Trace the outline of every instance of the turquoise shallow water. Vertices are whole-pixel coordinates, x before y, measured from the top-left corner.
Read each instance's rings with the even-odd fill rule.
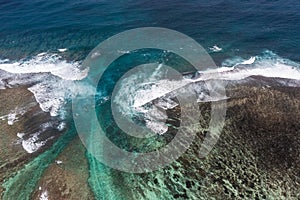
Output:
[[[76,1],[61,1],[57,0],[49,1],[39,0],[27,1],[0,1],[0,59],[8,59],[12,61],[18,61],[22,59],[30,59],[42,52],[57,53],[57,49],[67,48],[67,51],[61,54],[62,58],[72,62],[77,61],[81,62],[98,43],[122,31],[134,28],[149,26],[170,28],[188,35],[197,41],[206,49],[219,65],[228,58],[239,57],[247,59],[251,56],[260,55],[266,50],[270,50],[283,58],[299,62],[300,42],[300,2],[293,0],[271,2],[267,1],[243,1],[239,2],[232,0],[197,1],[193,0],[189,1],[149,1],[145,0],[139,1]],[[55,153],[46,152],[27,165],[24,170],[3,185],[8,189],[3,198],[9,199],[13,194],[16,199],[28,198],[33,188],[45,169],[55,158],[76,132],[66,133],[53,147]],[[93,156],[88,153],[86,154],[90,167],[90,177],[88,181],[97,199],[124,199],[126,187],[114,188],[115,181],[109,179],[111,173],[116,173],[96,160]],[[155,51],[147,56],[141,56],[133,54],[128,57],[124,56],[114,63],[99,84],[98,91],[105,96],[112,92],[112,88],[120,76],[132,66],[153,61],[168,63],[166,59],[175,58],[159,51]],[[261,56],[260,61],[266,59],[276,62],[277,57],[268,51]],[[111,112],[106,115],[98,116],[101,121],[111,126]],[[120,142],[123,138],[114,138],[113,133],[110,138],[124,148],[129,148],[128,144]],[[216,45],[221,48],[222,52],[214,52],[209,49]],[[23,183],[30,173],[34,174],[32,181]],[[187,64],[182,61],[177,61],[178,68],[185,72],[180,66]],[[150,200],[153,193],[149,191],[144,193]],[[25,188],[24,194],[19,193],[19,188]],[[132,175],[123,175],[129,179]],[[169,194],[162,194],[163,198]],[[107,91],[103,94],[103,88]],[[38,165],[42,161],[43,165]],[[102,177],[106,177],[104,182]]]

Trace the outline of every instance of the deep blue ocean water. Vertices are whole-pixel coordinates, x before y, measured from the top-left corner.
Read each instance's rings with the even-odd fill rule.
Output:
[[[50,1],[40,0],[32,0],[28,1],[20,0],[0,0],[0,59],[8,59],[13,62],[25,58],[29,59],[43,52],[52,53],[57,53],[57,49],[68,49],[59,55],[69,61],[82,61],[94,47],[106,39],[116,34],[129,29],[143,27],[162,27],[172,29],[183,33],[191,37],[201,44],[211,54],[218,66],[225,60],[236,57],[247,59],[252,56],[260,55],[267,50],[283,58],[298,62],[300,62],[300,2],[296,0],[275,1],[259,0],[250,1],[220,0],[207,1],[185,0],[179,0],[153,1],[149,0],[127,1],[116,1],[76,0],[70,1],[54,0]],[[87,153],[90,167],[90,176],[89,183],[96,197],[100,200],[106,193],[110,193],[110,187],[96,178],[100,174],[108,175],[110,170]],[[46,166],[40,167],[36,178],[30,185],[26,185],[24,193],[29,196],[33,189],[32,185],[36,183]],[[16,194],[20,196],[19,190],[23,189],[23,185],[17,186],[18,176],[7,184]],[[211,52],[210,48],[216,45],[223,50],[219,52]],[[128,61],[124,58],[118,61],[124,63]],[[38,160],[32,164],[34,170]],[[64,137],[60,143],[67,143]],[[26,177],[27,170],[22,173]],[[51,158],[55,159],[53,154]]]
[[[20,0],[10,1],[1,0],[0,5],[0,58],[22,58],[42,52],[50,52],[59,48],[69,48],[68,55],[70,59],[81,60],[100,42],[113,35],[128,29],[147,26],[162,27],[173,29],[188,35],[197,41],[206,49],[214,45],[218,45],[224,49],[222,55],[212,55],[215,59],[222,60],[233,55],[246,56],[259,54],[266,49],[270,50],[281,56],[299,62],[300,42],[300,2],[296,0],[275,1],[259,0],[252,1],[218,0],[209,1],[183,0],[153,1],[149,0],[131,1],[108,1],[84,0],[64,1],[54,0],[50,1],[38,0],[24,1]]]

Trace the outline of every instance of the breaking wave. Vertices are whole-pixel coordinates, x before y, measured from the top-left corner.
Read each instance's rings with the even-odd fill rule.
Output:
[[[123,114],[136,115],[142,114],[146,123],[146,127],[159,134],[165,133],[168,128],[165,123],[167,117],[164,110],[172,109],[179,104],[173,100],[176,95],[168,91],[171,88],[177,89],[186,86],[186,92],[195,92],[198,98],[198,102],[217,101],[220,99],[213,99],[209,96],[209,92],[202,82],[211,79],[230,80],[228,81],[242,80],[252,76],[260,76],[289,79],[295,80],[292,85],[287,80],[286,85],[294,87],[300,87],[300,64],[287,59],[282,58],[271,51],[266,51],[261,54],[245,59],[238,57],[225,60],[219,68],[200,71],[192,78],[188,75],[181,81],[159,80],[158,82],[133,86],[139,90],[132,93],[130,86],[132,81],[130,76],[123,81],[122,94],[116,95],[115,103],[120,106]],[[81,95],[94,95],[96,90],[86,81],[81,81],[87,76],[89,69],[82,69],[79,62],[69,62],[63,59],[58,54],[40,53],[32,58],[18,61],[0,60],[0,89],[15,87],[22,85],[27,87],[34,95],[42,110],[50,113],[51,116],[57,116],[64,120],[68,114],[65,108],[69,101],[79,93]],[[33,137],[23,141],[24,145],[28,152],[32,153],[45,143],[36,143],[39,134],[35,134]],[[12,113],[1,117],[0,119],[6,119],[11,126],[17,120],[17,116],[25,113],[14,111]],[[130,95],[124,95],[128,89]],[[106,99],[110,97],[100,97]]]

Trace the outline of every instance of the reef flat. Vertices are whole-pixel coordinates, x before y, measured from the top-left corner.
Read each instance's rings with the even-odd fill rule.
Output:
[[[30,199],[39,199],[46,195],[48,199],[222,199],[299,199],[300,173],[300,88],[294,83],[293,87],[282,83],[287,83],[287,80],[261,77],[257,76],[248,78],[242,81],[228,81],[226,89],[228,98],[227,107],[226,123],[218,142],[208,156],[201,159],[198,153],[204,137],[207,132],[202,130],[197,132],[197,136],[190,148],[176,161],[167,167],[150,173],[138,174],[125,173],[107,167],[100,163],[92,156],[88,154],[77,137],[71,140],[61,152],[52,160],[36,182],[35,189],[31,191]],[[26,123],[26,115],[22,115],[13,126],[9,126],[6,121],[0,121],[2,129],[1,136],[1,164],[0,179],[2,183],[24,167],[24,163],[30,163],[34,157],[39,157],[52,143],[32,154],[26,153],[19,144],[15,143],[19,138],[15,135]],[[38,113],[48,120],[47,113],[40,112],[31,94],[24,88],[1,90],[0,100],[9,102],[9,106],[32,105],[33,113]],[[210,118],[210,103],[199,103],[200,122],[204,127],[208,126]],[[9,110],[13,108],[1,105],[1,114],[5,114],[5,109]],[[40,124],[43,122],[37,120],[33,124]],[[5,193],[3,186],[0,194]],[[52,129],[51,135],[55,134]]]

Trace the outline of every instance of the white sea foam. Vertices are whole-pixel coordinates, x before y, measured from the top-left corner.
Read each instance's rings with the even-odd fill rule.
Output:
[[[17,137],[21,139],[24,137],[25,133],[17,133]]]
[[[66,127],[66,123],[65,122],[61,122],[57,127],[57,130],[61,131],[65,129]]]
[[[197,78],[193,78],[187,77],[181,80],[169,80],[163,79],[151,82],[141,83],[137,84],[135,80],[139,79],[133,75],[124,79],[122,83],[122,89],[114,100],[119,106],[122,113],[125,115],[133,116],[142,114],[146,122],[146,127],[159,134],[166,132],[168,128],[164,122],[167,118],[166,114],[157,110],[157,106],[165,110],[175,108],[178,104],[172,100],[172,92],[181,90],[179,89],[183,87],[186,93],[194,92],[198,97],[197,102],[203,102],[220,101],[229,97],[220,96],[212,97],[209,92],[204,83],[211,79],[228,80],[239,80],[244,79],[250,76],[256,75],[268,77],[276,77],[289,79],[287,82],[291,86],[295,85],[299,87],[296,83],[289,80],[291,79],[300,80],[300,66],[299,64],[279,57],[271,52],[265,52],[263,55],[250,57],[249,59],[235,58],[225,61],[222,67],[198,72]],[[150,77],[159,75],[158,71],[154,71]]]
[[[31,154],[32,153],[36,152],[38,150],[43,146],[50,140],[54,138],[53,136],[50,137],[44,140],[40,140],[39,136],[43,134],[46,130],[53,128],[55,128],[56,122],[52,121],[48,121],[50,122],[46,122],[40,125],[40,127],[39,131],[32,134],[28,133],[30,134],[23,133],[21,132],[17,133],[17,136],[20,140],[19,139],[17,143],[20,143],[25,151],[26,151]],[[63,121],[62,123],[64,123]]]
[[[68,62],[64,60],[59,56],[55,54],[48,54],[43,52],[31,59],[27,60],[22,60],[18,62],[7,62],[0,64],[0,69],[5,71],[0,72],[0,88],[4,88],[11,87],[15,85],[33,85],[28,88],[34,95],[42,110],[51,114],[51,116],[63,115],[62,107],[67,103],[65,102],[78,92],[93,94],[94,89],[87,85],[81,84],[75,81],[82,79],[87,76],[88,69],[81,70],[78,62]]]
[[[198,78],[191,80],[194,82],[203,81],[211,79],[230,80],[239,80],[244,79],[251,76],[261,76],[279,78],[291,79],[300,80],[300,64],[280,57],[270,51],[266,51],[263,55],[259,56],[254,56],[249,59],[243,59],[239,57],[231,58],[233,59],[228,59],[223,62],[221,67],[214,69],[208,69],[204,71],[198,71]]]
[[[7,114],[9,115],[0,116],[0,120],[7,120],[8,125],[13,125],[17,120],[18,122],[18,118],[17,116],[19,113],[14,112],[12,113]],[[21,115],[24,113],[20,113],[20,116]]]
[[[25,150],[29,153],[33,153],[37,151],[40,148],[45,145],[45,141],[38,141],[39,139],[38,137],[40,133],[39,131],[38,133],[35,133],[32,137],[28,138],[30,139],[22,140],[22,145],[24,150]]]
[[[42,52],[42,53],[37,54],[37,56],[44,56],[48,54],[46,52]]]
[[[214,45],[214,46],[209,48],[210,50],[214,52],[218,52],[222,51],[222,48],[221,48],[216,45]]]
[[[9,59],[2,59],[4,60],[0,59],[0,64],[4,63],[9,62]]]
[[[63,163],[63,161],[59,160],[54,161],[57,163],[55,164],[59,164],[58,165]]]
[[[35,133],[32,134],[31,133],[29,138],[24,139],[25,133],[19,133],[17,134],[20,139],[21,139],[21,143],[24,150],[31,154],[37,151],[47,143],[48,141],[53,139],[55,137],[53,136],[52,136],[44,140],[40,140],[39,136],[46,130],[41,130]]]
[[[66,113],[64,109],[67,102],[75,95],[79,93],[89,95],[93,94],[95,89],[88,85],[80,83],[76,81],[85,78],[88,72],[88,69],[81,70],[78,62],[68,62],[64,60],[59,56],[55,54],[49,54],[44,52],[39,54],[31,59],[23,60],[16,62],[12,62],[8,60],[2,60],[0,63],[0,88],[3,89],[21,85],[30,86],[28,89],[33,93],[42,110],[50,113],[51,116],[59,116],[64,121]],[[30,137],[23,138],[24,134],[19,133],[17,136],[19,137],[23,148],[29,153],[35,152],[43,146],[45,145],[48,140],[53,139],[51,137],[43,141],[39,139],[40,134],[50,127],[55,128],[59,131],[62,131],[67,124],[63,121],[58,125],[52,124],[52,122],[43,123],[40,127],[40,131],[33,133],[27,133]],[[13,110],[7,115],[0,117],[0,119],[8,120],[10,125],[17,121],[19,116],[23,114],[28,110]]]
[[[146,73],[134,73],[127,77],[123,79],[120,85],[122,86],[121,89],[116,94],[113,101],[117,106],[119,111],[125,116],[133,118],[137,117],[138,118],[142,117],[145,123],[146,127],[155,133],[160,134],[164,133],[169,129],[165,122],[168,117],[164,111],[164,110],[173,108],[177,106],[177,103],[167,98],[162,98],[158,101],[153,104],[145,105],[148,102],[150,102],[168,93],[170,89],[174,90],[179,87],[185,84],[183,81],[176,81],[160,80],[157,82],[151,82],[161,76],[160,69],[163,65],[158,65],[156,69],[150,75]],[[137,84],[138,80],[147,80],[147,82],[138,83]]]
[[[129,51],[121,50],[117,50],[118,53],[123,54],[129,54],[131,52]]]
[[[162,98],[157,101],[156,106],[157,106],[164,109],[164,110],[176,108],[174,107],[178,106],[178,103],[177,103],[169,98]]]
[[[175,80],[175,81],[166,80],[162,79],[164,80],[159,80],[158,82],[150,84],[147,84],[151,87],[148,87],[145,89],[140,88],[135,92],[134,103],[132,106],[135,107],[139,107],[146,104],[147,103],[165,95],[171,92],[183,87],[183,86],[187,85],[192,82],[185,79],[178,81]]]
[[[49,198],[48,191],[46,190],[44,191],[43,191],[39,199],[42,200],[48,200]]]
[[[79,63],[75,62],[71,63],[64,60],[56,54],[41,53],[29,60],[23,60],[16,62],[9,63],[5,62],[0,64],[0,69],[8,72],[16,74],[41,73],[47,73],[47,72],[66,80],[80,80],[84,78],[88,74],[88,69],[82,70],[79,67]]]
[[[279,78],[291,79],[300,80],[300,64],[294,62],[280,57],[270,51],[266,51],[262,56],[251,57],[250,59],[242,61],[238,58],[234,58],[229,60],[224,61],[223,65],[228,65],[229,62],[234,66],[234,70],[228,72],[222,73],[217,76],[219,79],[234,80],[239,80],[244,79],[250,76],[261,76]],[[246,66],[250,64],[252,66]]]
[[[62,48],[57,50],[62,53],[67,51],[69,49],[65,48]]]
[[[26,106],[21,108],[17,108],[13,110],[9,111],[11,112],[6,115],[2,116],[0,116],[0,120],[7,120],[8,125],[12,125],[19,120],[19,116],[20,117],[26,113],[29,108],[37,104],[31,103],[33,104],[29,104]]]
[[[257,68],[247,69],[237,70],[231,73],[225,73],[217,77],[220,79],[233,80],[239,80],[247,78],[247,77],[257,75],[257,76],[274,77],[278,78],[295,79],[299,80],[300,78],[300,71],[297,69],[287,65],[280,63],[274,63],[273,65],[265,68]]]
[[[255,57],[251,57],[250,59],[246,60],[239,64],[245,65],[249,65],[254,63],[256,59]]]
[[[162,80],[140,84],[133,87],[135,78],[132,77],[123,83],[121,92],[125,95],[120,96],[116,99],[124,113],[133,112],[143,114],[148,128],[160,134],[164,133],[167,129],[164,121],[167,117],[163,112],[161,113],[156,110],[158,106],[164,110],[171,109],[179,105],[172,100],[170,92],[177,90],[182,87],[194,90],[198,96],[198,102],[216,101],[220,99],[212,99],[199,82],[211,79],[232,80],[241,80],[253,75],[257,75],[269,77],[276,77],[289,79],[300,80],[300,64],[281,58],[269,51],[262,54],[245,59],[238,57],[233,58],[224,61],[221,67],[198,72],[197,79],[185,78],[181,80]],[[82,95],[93,95],[96,90],[92,86],[75,81],[85,78],[89,69],[81,69],[79,62],[68,62],[64,60],[56,54],[49,54],[44,52],[31,59],[12,62],[6,59],[0,61],[0,88],[4,88],[11,87],[15,85],[32,85],[28,88],[34,95],[41,108],[53,116],[61,116],[63,119],[65,114],[64,108],[68,100],[75,96],[78,92]],[[35,138],[23,142],[24,148],[31,152],[37,149],[44,144],[40,142]],[[152,106],[142,107],[146,104],[155,100],[157,101]],[[63,130],[66,124],[61,124],[57,126],[57,130]],[[157,70],[151,76],[159,76],[160,65]],[[93,57],[102,56],[97,51]],[[294,82],[288,81],[291,86],[296,85]],[[10,118],[14,122],[14,117],[13,112]],[[103,97],[104,102],[108,97]]]
[[[224,67],[219,67],[214,69],[210,69],[210,68],[204,71],[199,71],[198,73],[202,74],[206,74],[219,73],[231,71],[235,69],[234,66],[230,67],[228,67],[222,66]]]
[[[96,58],[102,55],[101,54],[100,52],[94,52],[91,56],[92,59]]]

